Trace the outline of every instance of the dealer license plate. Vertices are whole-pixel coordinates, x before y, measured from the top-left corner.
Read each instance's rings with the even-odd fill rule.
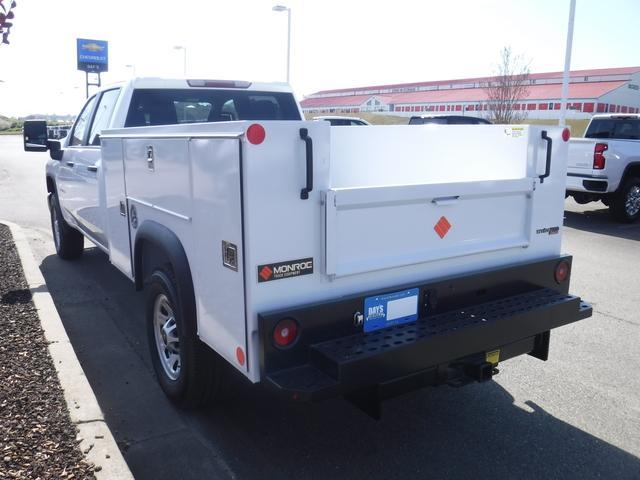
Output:
[[[365,298],[364,307],[364,332],[369,332],[392,326],[416,321],[418,317],[418,305],[419,289],[415,288],[392,293],[374,296]]]

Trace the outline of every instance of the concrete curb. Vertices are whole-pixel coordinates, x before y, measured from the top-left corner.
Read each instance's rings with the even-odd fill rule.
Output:
[[[10,222],[0,220],[0,223],[9,227],[22,264],[23,271],[48,344],[48,348],[57,372],[72,422],[78,429],[79,446],[87,460],[99,467],[95,473],[97,480],[127,480],[133,477],[107,425],[94,393],[77,358],[47,287],[44,279],[37,265],[31,249],[21,227]]]

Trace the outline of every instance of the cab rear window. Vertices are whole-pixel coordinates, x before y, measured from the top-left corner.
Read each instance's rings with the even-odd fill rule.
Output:
[[[640,119],[628,117],[630,118],[613,118],[593,119],[590,124],[585,134],[585,138],[607,139],[630,139],[635,140],[640,139]]]
[[[239,90],[202,89],[136,89],[133,94],[125,125],[125,127],[150,126],[207,122],[217,122],[243,120],[301,120],[298,108],[292,94],[284,92],[266,92]]]

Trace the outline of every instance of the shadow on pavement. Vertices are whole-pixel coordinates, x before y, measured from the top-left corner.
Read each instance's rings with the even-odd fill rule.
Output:
[[[336,399],[313,405],[296,405],[276,398],[267,389],[249,384],[241,375],[228,370],[223,393],[217,404],[198,412],[179,411],[165,399],[153,376],[145,335],[142,296],[134,291],[132,284],[108,263],[107,257],[96,249],[88,249],[81,260],[66,263],[53,256],[46,257],[40,266],[73,345],[125,457],[137,479],[290,478],[386,478],[485,478],[499,475],[505,478],[638,478],[640,459],[550,415],[537,405],[530,403],[531,413],[513,404],[513,397],[497,383],[477,384],[460,389],[428,389],[384,403],[382,421],[373,421],[346,402]]]
[[[579,230],[633,240],[640,240],[640,220],[630,224],[625,224],[615,221],[609,213],[608,208],[596,208],[592,210],[579,211],[565,210],[564,226]]]

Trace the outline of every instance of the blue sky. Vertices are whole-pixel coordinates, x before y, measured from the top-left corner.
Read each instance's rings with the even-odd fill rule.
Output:
[[[563,69],[569,0],[408,1],[381,2],[352,0],[236,0],[232,2],[219,0],[110,0],[23,0],[15,10],[15,24],[10,45],[0,45],[0,115],[24,115],[30,113],[75,113],[84,98],[84,73],[76,71],[75,39],[79,37],[109,40],[110,71],[103,76],[103,84],[126,79],[133,71],[124,65],[135,64],[138,76],[182,76],[182,51],[172,49],[176,45],[187,46],[188,77],[280,81],[285,79],[286,41],[286,14],[271,11],[273,4],[284,3],[292,8],[292,54],[291,83],[299,97],[321,89],[490,75],[494,70],[502,47],[507,45],[530,60],[533,73]],[[640,65],[639,42],[640,0],[577,0],[572,69],[581,69]]]

